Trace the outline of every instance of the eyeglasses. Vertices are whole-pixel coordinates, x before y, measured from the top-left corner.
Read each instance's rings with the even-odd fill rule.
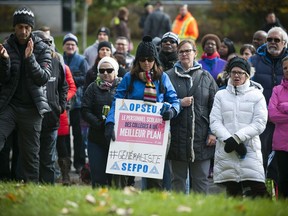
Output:
[[[242,71],[231,71],[231,74],[235,76],[235,75],[242,76],[246,74],[246,72]]]
[[[156,60],[152,57],[140,57],[139,60],[141,62],[145,62],[147,59],[148,62],[152,62]]]
[[[180,55],[189,54],[193,51],[195,50],[192,49],[189,49],[185,50],[181,50],[177,53]]]
[[[105,71],[109,74],[113,72],[115,70],[112,68],[99,68],[99,72],[100,74],[104,74],[105,72]]]
[[[164,39],[163,38],[162,43],[166,43],[169,42],[171,44],[177,43],[177,41],[172,39]]]
[[[281,41],[281,39],[277,38],[267,38],[267,42],[272,43],[270,42],[280,43]]]

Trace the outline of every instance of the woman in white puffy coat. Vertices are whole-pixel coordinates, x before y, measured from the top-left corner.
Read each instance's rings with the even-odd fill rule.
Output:
[[[253,197],[260,196],[266,196],[267,192],[265,184],[265,179],[259,135],[264,131],[268,115],[265,99],[262,93],[263,89],[261,85],[250,80],[250,66],[247,61],[239,57],[235,57],[228,62],[227,70],[230,75],[226,89],[218,91],[215,96],[212,110],[210,114],[210,127],[212,132],[216,135],[217,139],[215,155],[214,176],[214,183],[223,184],[226,188],[227,194],[231,196],[249,196]]]

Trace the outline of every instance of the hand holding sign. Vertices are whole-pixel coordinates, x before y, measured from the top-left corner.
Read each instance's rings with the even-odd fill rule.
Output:
[[[105,129],[105,137],[106,139],[110,144],[111,138],[114,142],[115,140],[115,134],[114,127],[114,123],[110,122],[106,124]]]

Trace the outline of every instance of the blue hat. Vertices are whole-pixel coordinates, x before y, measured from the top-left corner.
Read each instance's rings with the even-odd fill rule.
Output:
[[[63,45],[68,41],[74,41],[78,46],[78,39],[74,34],[70,33],[69,33],[65,35],[63,39]]]

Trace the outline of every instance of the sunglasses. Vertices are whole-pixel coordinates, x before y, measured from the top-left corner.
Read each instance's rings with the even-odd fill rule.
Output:
[[[52,45],[52,41],[48,39],[43,39],[42,41],[48,45],[51,46]]]
[[[274,41],[276,43],[280,43],[281,41],[281,39],[277,38],[267,38],[267,42],[271,43],[272,42]]]
[[[173,44],[177,43],[175,40],[171,39],[164,39],[163,38],[162,43],[165,43],[170,42],[168,43]]]
[[[145,62],[147,59],[148,62],[152,62],[156,60],[152,57],[140,57],[139,60],[141,62]]]
[[[105,72],[105,71],[109,74],[113,72],[115,70],[112,68],[99,68],[99,72],[100,74],[104,74]]]

